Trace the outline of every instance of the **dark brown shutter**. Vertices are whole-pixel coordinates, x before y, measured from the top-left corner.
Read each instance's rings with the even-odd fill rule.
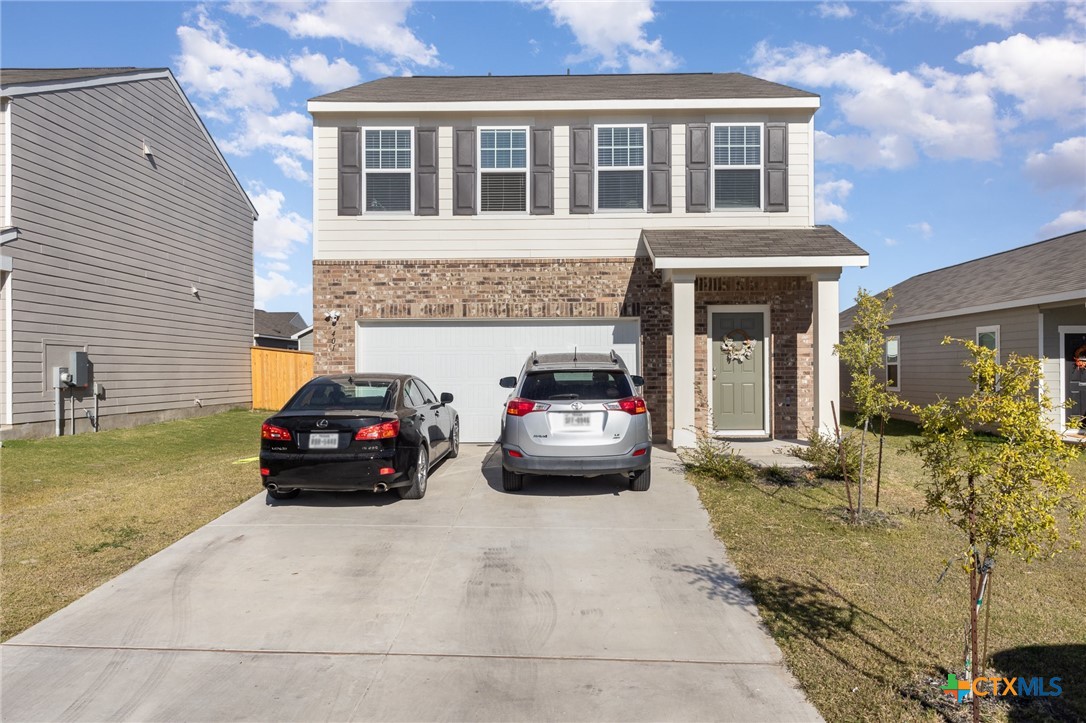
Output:
[[[709,182],[711,145],[709,134],[709,125],[705,123],[689,123],[687,127],[686,158],[686,211],[692,213],[710,211]]]
[[[587,214],[592,212],[593,206],[593,169],[594,165],[593,136],[592,127],[571,127],[570,150],[570,213],[579,214]]]
[[[782,122],[765,124],[765,182],[766,196],[764,210],[768,212],[786,212],[788,208],[787,137],[787,124]]]
[[[671,157],[670,124],[658,124],[649,126],[648,167],[648,213],[669,213],[671,209]]]
[[[361,128],[339,128],[338,163],[338,215],[360,215],[362,206],[361,130]]]
[[[554,186],[553,139],[553,128],[531,128],[531,194],[530,213],[536,215],[554,215],[554,203],[553,198]]]
[[[438,181],[437,128],[432,128],[416,128],[415,168],[416,182],[415,209],[416,215],[425,216],[438,215]]]
[[[477,213],[476,185],[476,165],[475,142],[476,132],[474,128],[458,128],[454,130],[453,167],[453,215],[473,215]]]

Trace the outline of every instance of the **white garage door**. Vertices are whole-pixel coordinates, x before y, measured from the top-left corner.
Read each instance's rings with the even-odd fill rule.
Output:
[[[461,423],[461,439],[466,442],[493,442],[499,434],[501,416],[509,391],[498,385],[500,377],[517,375],[530,352],[572,352],[574,348],[587,352],[606,352],[614,349],[624,360],[632,373],[640,373],[639,320],[616,320],[522,321],[476,321],[375,322],[359,323],[357,331],[356,362],[358,371],[407,373],[419,376],[437,393],[452,392]]]

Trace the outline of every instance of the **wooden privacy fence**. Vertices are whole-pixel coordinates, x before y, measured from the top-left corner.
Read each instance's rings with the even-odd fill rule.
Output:
[[[258,347],[251,347],[252,403],[254,409],[280,409],[299,387],[313,377],[313,352],[309,352]]]

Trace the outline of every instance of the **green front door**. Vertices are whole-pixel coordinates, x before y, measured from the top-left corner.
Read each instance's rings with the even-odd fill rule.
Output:
[[[716,431],[745,431],[765,429],[765,377],[766,351],[764,347],[764,315],[760,312],[715,312],[710,314],[711,346],[712,422]]]

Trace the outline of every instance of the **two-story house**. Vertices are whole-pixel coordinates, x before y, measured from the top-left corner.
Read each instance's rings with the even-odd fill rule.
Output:
[[[197,415],[251,404],[250,349],[253,339],[253,240],[254,208],[169,68],[51,68],[0,70],[0,432],[5,439],[75,433]],[[56,370],[72,368],[75,354],[87,372],[64,384],[56,379]]]
[[[530,351],[615,350],[643,377],[656,438],[691,446],[697,429],[725,437],[804,437],[811,428],[831,426],[830,404],[839,398],[838,364],[831,351],[838,335],[838,280],[843,267],[867,265],[868,254],[831,227],[814,225],[813,174],[814,115],[820,105],[818,95],[740,74],[703,74],[384,78],[312,99],[307,106],[314,119],[314,274],[315,364],[317,371],[400,371],[418,374],[437,390],[454,392],[465,442],[494,440],[507,391],[497,386],[499,377],[516,374]]]

